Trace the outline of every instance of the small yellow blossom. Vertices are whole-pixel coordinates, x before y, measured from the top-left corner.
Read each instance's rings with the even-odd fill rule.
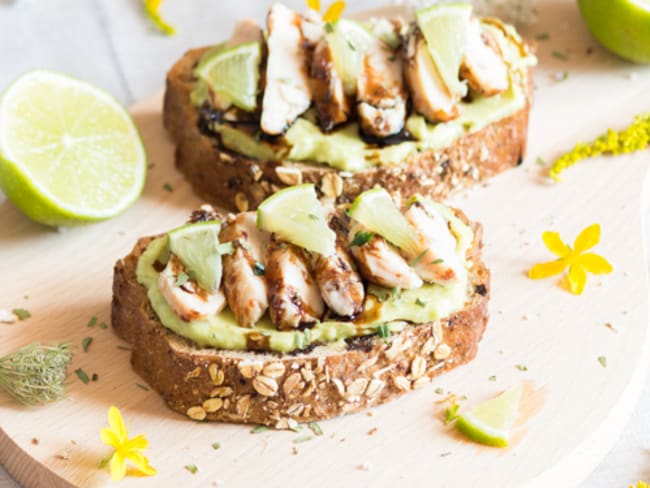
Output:
[[[555,161],[549,171],[549,176],[555,180],[560,182],[560,173],[583,159],[598,156],[605,153],[616,155],[623,153],[629,153],[640,150],[646,149],[650,144],[650,114],[636,116],[633,123],[625,129],[619,132],[610,129],[605,133],[600,136],[591,144],[577,143],[573,150],[563,155]]]
[[[322,18],[324,22],[333,22],[337,21],[340,17],[347,4],[343,1],[334,1],[328,8]],[[308,8],[317,12],[320,12],[321,9],[320,0],[307,0],[307,4]]]
[[[128,431],[125,425],[119,409],[115,406],[111,406],[108,411],[109,428],[103,428],[101,431],[101,441],[115,449],[110,458],[110,467],[111,475],[114,481],[120,481],[126,474],[127,469],[126,460],[130,460],[142,474],[149,476],[157,474],[155,468],[151,467],[148,460],[141,452],[148,447],[148,442],[144,435],[139,435],[130,440],[128,437]]]
[[[650,488],[650,485],[647,483],[642,481],[638,481],[636,487],[634,485],[630,485],[630,488],[646,488]]]
[[[167,35],[175,35],[175,28],[163,19],[160,13],[160,7],[163,0],[143,0],[144,11],[147,16],[152,22],[156,28],[157,28],[163,33]]]
[[[562,241],[558,233],[549,231],[543,233],[542,237],[545,245],[551,252],[559,257],[557,260],[533,265],[528,274],[530,279],[540,279],[560,274],[567,268],[569,269],[566,277],[569,291],[574,294],[581,294],[587,281],[587,272],[594,274],[608,274],[614,269],[605,258],[594,253],[583,252],[595,246],[600,240],[600,224],[594,224],[581,231],[574,243],[573,249]]]

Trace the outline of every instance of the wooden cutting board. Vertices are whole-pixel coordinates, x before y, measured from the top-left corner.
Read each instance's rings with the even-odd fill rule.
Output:
[[[646,374],[649,347],[647,267],[641,221],[648,193],[648,154],[591,160],[568,171],[563,184],[550,184],[535,161],[538,156],[548,161],[580,140],[590,139],[606,128],[627,126],[635,113],[650,107],[650,71],[621,62],[597,48],[571,9],[559,7],[542,17],[531,36],[548,30],[552,39],[540,43],[535,104],[531,121],[528,157],[524,166],[452,199],[472,218],[483,222],[485,229],[485,259],[493,271],[492,317],[475,361],[394,402],[365,413],[320,423],[325,435],[304,443],[292,443],[300,434],[289,432],[250,433],[250,427],[192,422],[168,410],[157,395],[138,386],[143,381],[129,369],[129,353],[109,329],[85,326],[92,316],[108,324],[113,262],[128,253],[138,236],[162,232],[184,221],[190,210],[201,203],[173,167],[173,148],[161,126],[161,96],[156,96],[132,108],[148,150],[151,167],[143,197],[124,214],[108,222],[59,232],[29,222],[6,201],[0,201],[0,308],[27,308],[32,318],[12,325],[0,324],[0,356],[30,342],[70,341],[75,349],[66,399],[49,407],[25,408],[0,393],[0,462],[24,486],[111,486],[108,469],[98,470],[98,462],[110,452],[98,437],[112,403],[121,409],[133,434],[145,433],[150,441],[149,459],[159,472],[154,478],[127,477],[121,484],[127,488],[179,484],[186,486],[433,486],[570,486],[585,478],[611,447],[634,408]],[[521,424],[512,447],[503,450],[483,447],[464,440],[442,424],[439,388],[467,397],[462,407],[474,405],[523,380],[529,387]],[[582,228],[597,221],[602,227],[602,242],[595,250],[613,262],[616,272],[606,277],[590,277],[585,293],[576,298],[557,286],[557,280],[531,281],[525,275],[532,264],[552,258],[540,240],[543,230],[557,230],[570,243]],[[85,386],[72,371],[80,367],[99,379]],[[552,55],[552,50],[568,46],[568,62]],[[85,354],[80,345],[87,335],[95,339]],[[199,468],[195,475],[183,468],[191,463]],[[596,358],[606,356],[606,369]]]

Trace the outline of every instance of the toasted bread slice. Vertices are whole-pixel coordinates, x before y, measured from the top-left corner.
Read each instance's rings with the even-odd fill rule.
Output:
[[[262,424],[284,429],[296,422],[320,420],[358,411],[387,402],[411,390],[428,384],[433,377],[469,361],[474,358],[488,318],[489,272],[481,260],[481,226],[473,224],[474,240],[467,254],[469,281],[464,308],[436,322],[406,326],[402,331],[384,339],[374,335],[349,339],[343,351],[326,345],[288,354],[203,348],[173,332],[161,324],[147,297],[147,289],[137,281],[136,269],[139,258],[153,238],[140,239],[131,253],[115,264],[112,309],[112,325],[116,334],[132,345],[131,361],[135,371],[161,395],[170,408],[193,419]],[[456,215],[468,222],[458,210]]]
[[[521,163],[525,154],[530,100],[523,108],[511,115],[474,132],[462,136],[445,148],[416,153],[400,164],[376,166],[368,169],[351,172],[342,172],[326,165],[283,161],[265,161],[251,158],[229,150],[222,146],[219,140],[202,132],[199,127],[199,110],[190,103],[190,96],[195,84],[193,68],[208,48],[190,50],[168,71],[164,104],[164,124],[176,144],[175,162],[178,168],[186,177],[198,195],[211,203],[233,210],[243,211],[256,208],[259,203],[280,188],[305,182],[313,182],[324,196],[335,198],[338,203],[350,202],[360,193],[379,184],[393,194],[408,196],[417,193],[436,199],[444,198],[450,191],[471,186]],[[529,83],[528,90],[530,97],[532,76],[528,76]]]

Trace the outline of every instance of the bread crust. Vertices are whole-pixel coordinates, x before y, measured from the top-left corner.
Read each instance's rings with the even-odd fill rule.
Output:
[[[407,196],[417,193],[436,199],[444,198],[450,191],[471,186],[521,163],[525,154],[530,101],[519,111],[476,132],[462,136],[447,147],[415,154],[401,164],[378,166],[353,173],[340,171],[325,165],[282,161],[260,161],[228,150],[221,146],[218,139],[204,134],[199,130],[199,112],[190,102],[190,94],[194,86],[192,70],[197,61],[208,48],[189,50],[167,73],[163,115],[165,125],[176,145],[175,159],[177,168],[184,174],[197,194],[208,202],[233,210],[253,209],[268,196],[283,187],[304,182],[314,183],[322,195],[336,199],[337,203],[349,203],[360,193],[377,185],[384,186],[390,193]]]
[[[130,254],[116,263],[114,271],[112,310],[112,326],[116,334],[132,345],[131,362],[134,369],[155,390],[161,395],[170,408],[193,419],[262,424],[278,428],[288,428],[295,422],[315,421],[355,412],[387,402],[411,390],[428,384],[433,377],[473,359],[487,322],[490,274],[481,260],[481,227],[474,224],[475,239],[469,258],[473,264],[471,271],[471,293],[465,308],[437,322],[410,326],[386,339],[373,336],[352,340],[345,351],[336,351],[320,346],[306,353],[290,354],[232,351],[202,348],[169,330],[160,323],[148,300],[146,288],[136,280],[137,260],[153,238],[140,239]]]

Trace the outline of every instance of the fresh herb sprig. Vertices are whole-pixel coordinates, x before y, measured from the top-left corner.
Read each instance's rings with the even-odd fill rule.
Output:
[[[63,398],[65,394],[64,385],[67,367],[72,357],[72,353],[68,344],[43,345],[35,343],[23,347],[16,351],[0,358],[0,388],[5,390],[18,401],[25,405],[37,405],[57,401]]]

